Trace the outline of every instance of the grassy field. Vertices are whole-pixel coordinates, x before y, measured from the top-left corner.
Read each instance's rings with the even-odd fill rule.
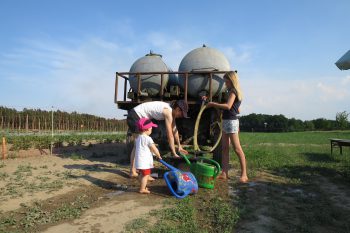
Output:
[[[332,156],[330,153],[330,145],[329,138],[337,138],[350,139],[350,131],[336,131],[334,132],[307,132],[285,133],[241,133],[241,143],[245,151],[251,176],[254,176],[254,172],[261,170],[268,170],[289,176],[296,176],[299,178],[304,178],[302,174],[304,170],[307,176],[313,171],[317,174],[321,174],[333,177],[337,175],[341,177],[349,180],[350,176],[349,162],[350,160],[350,147],[343,148],[343,155],[339,155],[339,149],[335,148]]]
[[[224,184],[217,182],[217,187],[213,190],[205,190],[201,189],[199,193],[184,200],[171,200],[171,208],[154,213],[150,216],[156,224],[148,225],[150,221],[145,219],[134,220],[125,228],[125,232],[140,232],[140,228],[147,232],[284,232],[350,232],[350,147],[343,148],[343,156],[336,147],[331,156],[329,138],[337,138],[350,139],[350,131],[338,132],[309,132],[287,133],[241,133],[241,142],[247,158],[250,184],[239,184],[236,177],[239,173],[239,164],[235,154],[231,151],[232,176],[226,189]],[[231,195],[226,195],[227,191]]]
[[[339,152],[339,148],[335,148],[331,156],[329,138],[339,138],[350,139],[350,131],[333,131],[329,132],[266,133],[241,133],[240,140],[246,155],[250,181],[247,185],[238,183],[239,165],[236,155],[231,150],[230,171],[231,178],[228,182],[217,180],[214,190],[201,188],[197,194],[180,200],[171,197],[162,180],[158,180],[154,187],[164,188],[165,192],[158,193],[165,201],[164,208],[155,210],[141,218],[136,217],[125,225],[124,232],[168,232],[172,233],[189,232],[256,232],[260,233],[269,232],[350,232],[350,147],[343,148],[343,156]],[[11,203],[20,202],[21,208],[13,211],[0,211],[0,232],[35,232],[53,225],[77,219],[89,209],[98,207],[100,198],[115,190],[113,185],[125,182],[132,189],[124,195],[133,198],[139,184],[119,175],[127,172],[128,166],[116,163],[115,159],[125,154],[123,143],[111,143],[107,141],[97,141],[92,145],[67,144],[57,156],[27,157],[22,159],[23,164],[14,159],[7,160],[0,162],[0,189],[1,203],[5,208]],[[49,200],[25,204],[21,197],[38,197],[53,195]],[[72,191],[59,195],[54,194],[64,189],[69,190],[79,186],[86,188]],[[156,195],[151,195],[150,199],[160,198]],[[103,222],[103,216],[97,222]]]

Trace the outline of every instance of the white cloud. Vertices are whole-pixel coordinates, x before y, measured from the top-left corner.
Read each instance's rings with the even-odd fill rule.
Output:
[[[243,51],[237,52],[237,48],[229,47],[227,47],[217,48],[225,54],[230,61],[235,63],[235,65],[239,64],[246,63],[250,62],[252,59],[253,47],[249,46],[245,46],[240,49]]]
[[[347,75],[346,77],[341,80],[341,83],[344,85],[349,85],[350,83],[350,75]]]
[[[289,79],[279,80],[257,77],[247,80],[245,79],[241,80],[245,96],[244,103],[242,107],[243,114],[246,115],[252,113],[277,114],[283,114],[289,118],[294,117],[303,120],[321,118],[334,119],[336,113],[342,111],[349,111],[350,104],[347,102],[350,98],[350,82],[344,85],[344,83],[335,81],[340,79],[337,77],[316,79],[302,80],[291,80]]]
[[[143,56],[151,49],[156,53],[161,53],[166,64],[171,68],[176,71],[183,57],[192,50],[201,46],[200,38],[195,38],[191,41],[185,41],[173,34],[169,35],[155,31],[136,37],[132,28],[125,26],[124,30],[118,31],[116,33],[128,32],[122,35],[131,39],[128,41],[121,41],[119,37],[107,39],[95,36],[79,40],[58,41],[48,37],[22,41],[22,45],[9,53],[1,55],[0,66],[0,76],[7,78],[6,96],[4,91],[0,91],[2,99],[21,101],[16,103],[8,102],[10,106],[27,104],[27,107],[53,106],[65,111],[76,111],[108,117],[115,117],[122,118],[125,112],[118,109],[114,102],[114,90],[115,72],[124,72],[129,70],[134,61]],[[250,75],[241,79],[242,86],[244,93],[244,101],[242,107],[243,116],[252,113],[279,114],[300,119],[314,119],[319,117],[334,118],[336,113],[342,111],[349,111],[350,87],[350,76],[326,77],[311,77],[303,79],[291,77],[279,78],[282,72],[271,69],[267,71],[252,65],[249,69],[249,73],[243,70],[244,75]],[[254,59],[258,49],[251,45],[235,47],[218,45],[218,49],[224,53],[230,61],[242,67],[260,63]],[[119,82],[118,100],[122,99],[123,81]],[[301,74],[295,77],[306,77]]]

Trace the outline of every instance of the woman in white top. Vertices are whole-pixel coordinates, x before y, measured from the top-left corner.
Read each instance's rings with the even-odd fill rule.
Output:
[[[132,133],[136,134],[138,131],[136,124],[138,120],[145,117],[149,119],[164,120],[170,149],[173,156],[175,157],[179,157],[176,151],[175,147],[175,143],[177,144],[179,153],[188,154],[188,153],[181,145],[178,131],[176,127],[175,119],[184,117],[187,118],[188,107],[187,103],[183,100],[178,100],[171,105],[165,102],[159,101],[146,102],[139,105],[132,109],[128,112],[127,121],[128,126]],[[137,177],[136,169],[134,163],[135,153],[134,148],[131,153],[130,160],[131,167],[130,170],[130,177]]]

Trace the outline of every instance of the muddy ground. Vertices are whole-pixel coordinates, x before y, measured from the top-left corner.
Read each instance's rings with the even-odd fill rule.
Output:
[[[153,210],[164,208],[164,201],[173,198],[161,176],[165,169],[160,167],[153,171],[160,177],[148,185],[152,193],[148,195],[142,195],[137,193],[139,186],[137,179],[129,179],[125,144],[97,144],[92,146],[70,147],[55,150],[53,155],[43,154],[36,150],[21,151],[17,153],[16,158],[0,161],[0,216],[2,220],[2,226],[0,232],[22,232],[23,228],[31,231],[46,232],[123,232],[125,225],[134,219],[138,219]],[[243,217],[238,223],[235,232],[303,232],[303,211],[307,211],[299,202],[300,198],[313,199],[317,191],[325,193],[334,204],[346,211],[350,211],[350,188],[341,184],[335,184],[328,181],[326,177],[320,177],[308,191],[283,185],[287,183],[281,176],[264,171],[258,171],[248,184],[239,184],[236,169],[230,169],[231,178],[228,182],[218,181],[216,187],[220,195],[232,198],[233,205],[239,206],[244,210]],[[76,212],[64,212],[61,217],[53,221],[42,221],[51,210],[59,208],[68,203],[76,205],[79,212],[74,218]],[[326,225],[316,229],[312,228],[312,232],[338,232],[333,228]],[[25,218],[27,222],[15,222],[10,219],[19,219],[29,209],[33,212]],[[199,189],[199,195],[205,196],[209,194],[210,190]],[[33,206],[40,206],[40,212],[33,211]],[[274,204],[277,199],[279,204]]]
[[[78,219],[58,222],[54,224],[39,224],[34,230],[44,232],[119,232],[123,230],[124,224],[133,219],[141,216],[154,209],[161,208],[163,200],[171,197],[162,179],[157,179],[149,184],[152,195],[141,195],[137,193],[139,185],[137,179],[128,179],[128,167],[126,163],[125,148],[124,144],[97,144],[88,148],[83,146],[66,148],[55,150],[53,156],[47,151],[43,154],[36,150],[19,151],[14,159],[1,160],[1,171],[0,188],[1,192],[0,203],[1,217],[12,216],[14,218],[27,210],[29,206],[40,204],[42,210],[49,211],[65,203],[72,203],[79,197],[88,208],[83,208],[83,213]],[[19,230],[14,226],[13,231]]]

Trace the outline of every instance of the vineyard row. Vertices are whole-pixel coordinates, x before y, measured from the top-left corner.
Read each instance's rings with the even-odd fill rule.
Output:
[[[27,132],[35,132],[55,130],[56,131],[106,131],[104,132],[127,131],[127,125],[125,120],[121,120],[98,118],[97,119],[66,117],[54,116],[53,119],[49,117],[41,116],[29,116],[28,114],[24,116],[20,114],[17,114],[10,117],[0,116],[0,130]]]

